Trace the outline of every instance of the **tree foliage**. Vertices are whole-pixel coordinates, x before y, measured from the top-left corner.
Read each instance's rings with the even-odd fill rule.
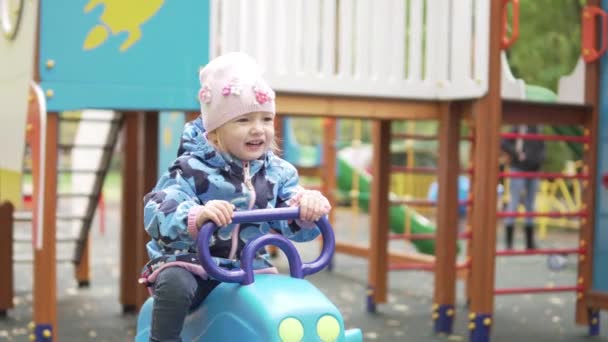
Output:
[[[585,1],[575,0],[520,0],[520,33],[519,38],[507,52],[512,70],[515,76],[524,80],[528,83],[538,85],[557,91],[557,85],[560,77],[571,73],[580,56],[581,36],[581,12]]]

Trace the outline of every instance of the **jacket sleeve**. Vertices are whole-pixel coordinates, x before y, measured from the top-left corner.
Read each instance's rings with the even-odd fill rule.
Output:
[[[153,190],[144,197],[144,224],[146,232],[163,248],[177,250],[188,250],[195,242],[188,231],[188,215],[191,209],[203,204],[198,200],[195,190],[194,177],[188,176],[184,166],[192,157],[180,157],[159,180]]]
[[[291,165],[286,163],[283,167],[284,172],[280,186],[278,187],[276,203],[277,208],[293,206],[293,200],[300,191],[304,190],[299,184],[299,179],[296,168]],[[285,237],[296,242],[306,242],[315,239],[320,233],[319,228],[313,224],[307,225],[306,223],[295,220],[288,222],[284,220],[283,221],[270,222],[270,226],[279,231]]]

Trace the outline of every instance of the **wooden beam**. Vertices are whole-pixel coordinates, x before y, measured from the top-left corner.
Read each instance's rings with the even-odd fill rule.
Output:
[[[143,112],[139,111],[125,113],[123,174],[122,231],[122,255],[121,302],[124,312],[136,311],[145,301],[149,295],[147,289],[137,282],[142,268],[148,260],[146,247],[149,237],[144,228],[143,217],[143,196],[153,188],[157,180],[158,142],[157,138],[158,130],[158,112]]]
[[[368,298],[372,300],[374,305],[380,303],[386,302],[387,298],[388,245],[389,221],[389,193],[391,165],[390,160],[391,121],[377,120],[372,123],[372,141],[373,149],[372,172],[373,178],[370,191],[370,198],[376,199],[370,202],[370,228],[369,232],[370,250],[368,278]],[[368,308],[373,311],[376,308]]]
[[[121,220],[122,227],[121,232],[121,252],[120,291],[119,300],[124,313],[136,311],[136,289],[138,273],[137,268],[136,250],[135,246],[137,234],[137,229],[143,229],[143,227],[138,227],[136,217],[139,204],[142,199],[137,197],[137,180],[140,175],[138,173],[138,162],[139,155],[137,139],[138,135],[138,112],[124,112],[125,117],[122,136],[123,146],[122,171]]]
[[[323,158],[321,167],[316,169],[317,176],[321,178],[322,182],[321,187],[321,191],[335,209],[337,206],[335,192],[337,188],[337,150],[336,146],[337,122],[336,118],[325,118],[323,121]],[[333,224],[335,219],[335,211],[331,211],[329,215],[330,222]]]
[[[404,264],[411,263],[420,264],[418,263],[429,264],[435,262],[435,257],[431,255],[416,253],[409,253],[393,251],[389,251],[387,255],[389,263],[402,263]],[[336,242],[336,246],[335,249],[336,253],[341,253],[353,256],[369,259],[371,253],[369,247],[357,244],[350,244],[342,242]]]
[[[196,119],[201,115],[200,112],[196,111],[187,111],[189,112],[185,112],[185,121],[188,122]]]
[[[436,263],[435,270],[434,303],[439,307],[453,307],[455,302],[456,278],[456,270],[454,266],[457,260],[458,222],[458,173],[452,171],[460,169],[459,149],[460,143],[460,133],[461,113],[462,109],[459,103],[442,103],[439,125],[439,156],[438,175],[437,228],[435,242],[435,249]],[[436,332],[451,333],[453,316],[444,317],[443,311],[440,311],[437,323],[441,320],[441,324],[436,324]]]
[[[472,233],[472,218],[474,217],[475,205],[472,205],[468,207],[465,225],[465,231],[468,233]],[[471,276],[471,272],[468,272],[467,276],[465,279],[464,293],[467,303],[470,303],[470,299],[472,295]],[[475,153],[476,144],[473,140],[469,146],[469,154],[470,156],[467,167],[473,169],[474,165],[473,160]],[[476,136],[475,118],[471,115],[466,119],[469,130],[471,136]],[[472,239],[468,239],[466,242],[466,255],[465,259],[469,264],[472,259],[472,249],[473,251]],[[475,180],[475,175],[473,172],[470,176],[469,184],[474,184]],[[470,190],[467,200],[472,200],[472,190]],[[479,211],[484,209],[480,206]]]
[[[393,251],[388,251],[388,258],[389,264],[433,264],[435,261],[435,256],[419,253],[412,253]],[[362,258],[369,259],[370,253],[370,248],[359,244],[352,244],[341,242],[336,242],[335,248],[335,252]],[[465,280],[468,276],[469,273],[467,269],[461,269],[455,272],[458,279]]]
[[[138,278],[142,268],[149,260],[147,252],[146,245],[150,238],[144,228],[144,208],[143,197],[153,189],[158,179],[157,169],[158,159],[158,143],[159,111],[147,111],[139,114],[139,118],[138,147],[139,155],[137,168],[139,177],[136,180],[137,184],[136,191],[137,204],[136,213],[136,238],[134,248],[136,252],[136,272]],[[136,307],[140,308],[149,296],[147,289],[137,283],[137,278],[132,280],[136,288]]]
[[[348,118],[371,119],[394,120],[410,119],[411,120],[429,120],[436,119],[439,114],[439,106],[438,102],[430,101],[395,99],[365,98],[352,98],[336,96],[305,95],[283,94],[279,94],[276,100],[277,112],[286,113],[296,116],[331,116],[337,118]]]
[[[545,124],[549,122],[553,125],[583,125],[593,108],[588,105],[564,104],[554,103],[536,102],[509,100],[503,100],[502,104],[503,116],[503,123],[508,124]]]
[[[491,1],[490,26],[490,36],[488,86],[488,94],[473,103],[473,113],[475,129],[475,152],[473,156],[474,170],[472,228],[473,226],[472,243],[473,247],[471,265],[471,287],[470,310],[474,317],[491,316],[493,312],[495,276],[496,211],[498,171],[499,140],[501,123],[500,70],[500,58],[502,31],[503,5],[501,1]],[[484,334],[488,327],[478,327],[472,332],[473,336],[477,333]]]
[[[48,113],[46,123],[45,156],[45,162],[44,169],[37,167],[43,173],[44,181],[43,191],[44,195],[42,199],[37,200],[44,202],[43,216],[37,218],[38,224],[42,225],[42,248],[34,250],[33,289],[33,319],[38,333],[39,328],[43,331],[50,328],[52,336],[57,336],[57,304],[56,247],[57,169],[58,121],[59,113]],[[40,185],[34,179],[34,192]]]
[[[586,299],[586,305],[589,307],[605,310],[608,310],[608,292],[603,292],[591,291],[587,294]]]
[[[318,167],[296,166],[298,171],[298,175],[300,176],[311,177],[324,177],[326,169],[328,170],[330,168],[318,166],[320,167]],[[324,190],[324,194],[326,194]]]
[[[14,224],[13,219],[14,207],[12,203],[8,202],[3,202],[0,206],[0,269],[2,269],[3,274],[0,278],[0,317],[5,317],[7,310],[13,308],[14,286],[13,263],[13,236]]]
[[[75,265],[75,277],[77,281],[79,287],[86,287],[90,285],[90,248],[91,238],[90,233],[85,242],[85,243],[79,263]]]
[[[582,282],[583,290],[577,297],[576,309],[575,314],[576,323],[583,325],[589,324],[589,309],[593,307],[588,306],[588,299],[585,298],[592,288],[593,272],[593,256],[595,220],[595,183],[590,181],[588,185],[583,187],[582,200],[583,205],[588,214],[587,218],[582,218],[579,230],[579,244],[585,248],[585,253],[580,255],[578,261],[578,281]],[[583,156],[583,172],[586,172],[591,180],[596,180],[597,168],[597,154],[599,114],[600,60],[585,64],[585,103],[589,105],[591,109],[583,122],[584,134],[588,135],[591,140],[589,144],[585,144]],[[587,6],[601,6],[600,0],[588,0]],[[601,37],[602,33],[597,29],[597,36]]]

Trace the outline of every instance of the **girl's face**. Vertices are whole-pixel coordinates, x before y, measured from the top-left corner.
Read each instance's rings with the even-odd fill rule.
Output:
[[[216,130],[215,139],[218,140],[216,144],[226,152],[243,161],[250,161],[260,158],[272,146],[274,139],[274,114],[265,112],[253,112],[238,117],[228,122],[220,127]]]

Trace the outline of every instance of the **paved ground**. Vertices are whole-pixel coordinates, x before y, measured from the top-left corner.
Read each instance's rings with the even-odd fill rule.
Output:
[[[378,305],[378,314],[365,313],[365,291],[368,266],[364,260],[341,255],[336,257],[336,269],[332,272],[322,272],[308,278],[316,285],[338,306],[345,316],[347,327],[358,327],[364,330],[365,341],[467,341],[467,312],[462,293],[462,284],[459,285],[456,322],[454,335],[446,337],[433,336],[430,316],[433,284],[432,275],[422,272],[391,273],[389,277],[390,294],[388,304]],[[108,207],[106,235],[100,235],[98,228],[94,229],[93,257],[91,288],[78,289],[72,276],[73,270],[71,264],[58,264],[59,341],[133,341],[136,317],[132,315],[122,315],[118,299],[119,256],[117,204],[109,203]],[[585,336],[586,327],[575,326],[573,322],[575,294],[547,294],[498,297],[495,302],[495,322],[492,341],[589,341]],[[497,287],[571,285],[575,282],[576,270],[572,265],[557,273],[547,270],[545,257],[519,257],[498,260],[496,273]],[[17,275],[15,309],[10,311],[8,317],[0,321],[0,341],[29,341],[27,325],[31,318],[31,264],[17,264],[14,269]],[[342,227],[338,232],[341,239],[365,240],[366,216],[354,217],[348,212],[340,210],[338,219]],[[546,246],[573,246],[576,236],[570,233],[555,233],[551,239],[542,243]],[[306,261],[314,257],[318,247],[313,243],[299,246]],[[29,245],[20,245],[16,248],[19,255],[28,254]],[[593,341],[608,341],[608,333],[605,328],[600,337]],[[59,255],[70,255],[73,251],[60,249]],[[402,243],[392,242],[394,248],[406,248]],[[281,258],[276,263],[285,270],[285,262]],[[604,327],[608,324],[605,314],[601,322]]]

